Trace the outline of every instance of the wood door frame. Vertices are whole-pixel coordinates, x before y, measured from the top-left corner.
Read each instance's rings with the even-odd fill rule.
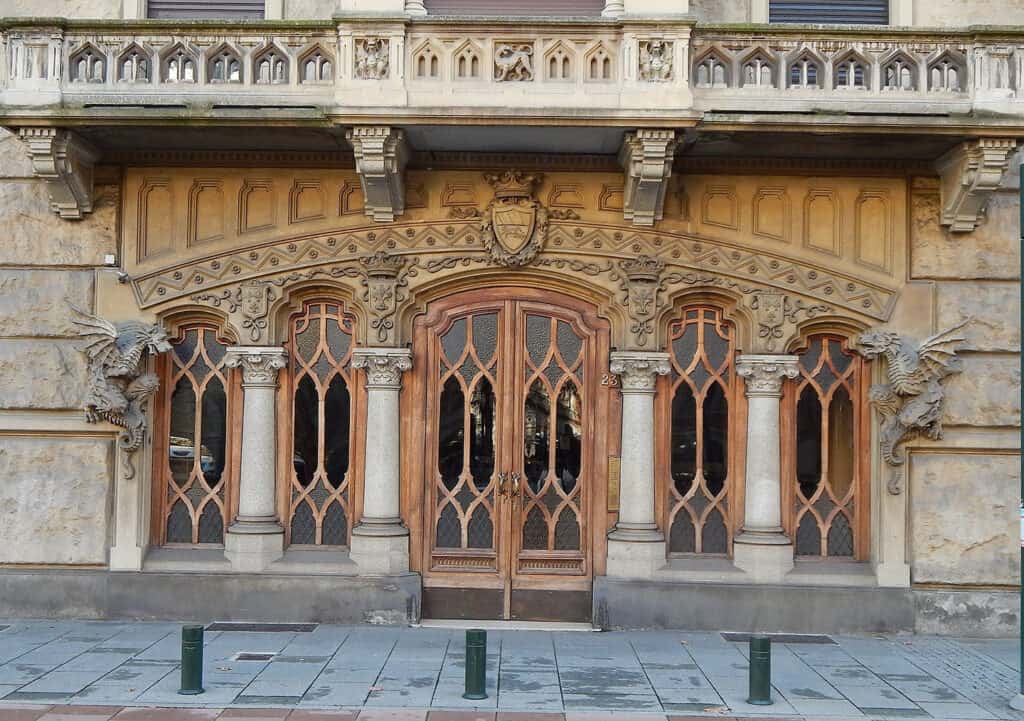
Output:
[[[432,368],[429,333],[446,314],[457,308],[511,301],[522,301],[554,306],[575,312],[594,335],[592,354],[592,413],[594,418],[609,418],[605,431],[593,435],[589,457],[594,473],[587,490],[590,508],[584,510],[586,517],[582,519],[589,547],[587,576],[573,578],[569,586],[578,588],[583,580],[589,590],[593,576],[604,572],[609,516],[607,509],[607,455],[618,444],[619,418],[610,419],[608,414],[611,403],[609,388],[597,382],[603,369],[607,369],[612,323],[600,315],[595,303],[559,291],[507,283],[493,287],[456,291],[431,302],[424,313],[414,319],[413,345],[413,370],[407,377],[402,396],[403,407],[402,422],[403,514],[410,529],[410,570],[420,572],[426,586],[430,584],[429,557],[431,544],[426,535],[430,526],[426,518],[428,496],[423,465],[426,454],[426,423],[434,423],[428,407],[428,374]]]

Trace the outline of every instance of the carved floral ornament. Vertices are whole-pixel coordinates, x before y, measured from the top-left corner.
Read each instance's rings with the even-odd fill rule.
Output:
[[[378,348],[358,348],[353,351],[351,363],[353,368],[362,369],[366,372],[367,387],[398,390],[401,386],[402,374],[412,368],[411,351],[406,349]]]

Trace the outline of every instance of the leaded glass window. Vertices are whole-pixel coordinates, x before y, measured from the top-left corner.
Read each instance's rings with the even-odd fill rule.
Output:
[[[230,418],[230,388],[224,363],[228,342],[220,337],[212,326],[184,326],[179,337],[172,341],[172,351],[165,360],[167,371],[162,382],[161,449],[156,462],[157,480],[156,487],[162,501],[158,542],[170,544],[222,544],[228,518],[227,501]]]

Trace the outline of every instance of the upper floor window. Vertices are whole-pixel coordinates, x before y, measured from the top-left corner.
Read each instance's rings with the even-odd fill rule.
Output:
[[[830,24],[869,24],[886,25],[889,21],[889,0],[769,0],[769,23]]]
[[[492,15],[507,16],[511,14],[523,16],[600,16],[605,6],[605,0],[518,0],[512,8],[506,0],[425,0],[424,4],[429,14],[434,15]]]
[[[197,19],[260,19],[264,18],[265,0],[147,0],[147,18]]]

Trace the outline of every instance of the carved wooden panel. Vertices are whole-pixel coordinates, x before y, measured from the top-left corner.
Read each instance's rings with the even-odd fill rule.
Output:
[[[731,493],[734,477],[732,446],[736,441],[732,421],[735,412],[730,408],[734,385],[735,330],[718,309],[708,306],[685,307],[680,319],[669,323],[668,349],[672,370],[668,392],[661,394],[661,402],[668,405],[662,432],[668,434],[668,488],[666,527],[669,554],[729,554],[732,548]]]
[[[183,327],[178,338],[172,340],[172,352],[160,360],[164,367],[161,385],[162,397],[157,405],[154,452],[155,540],[157,544],[222,544],[229,514],[228,495],[232,435],[236,427],[231,415],[233,411],[228,371],[223,364],[229,341],[219,337],[215,328],[203,324]]]
[[[352,523],[352,496],[350,491],[353,468],[354,426],[352,419],[354,388],[350,363],[354,342],[354,318],[339,301],[312,301],[304,304],[303,311],[292,318],[288,346],[290,361],[289,386],[292,404],[291,462],[288,489],[288,511],[285,521],[286,541],[295,545],[347,546]]]

